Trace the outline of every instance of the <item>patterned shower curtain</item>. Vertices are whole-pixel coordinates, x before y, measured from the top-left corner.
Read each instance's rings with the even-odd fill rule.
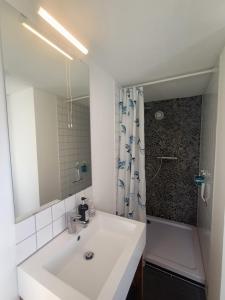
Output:
[[[120,120],[119,118],[120,125],[118,171],[117,209],[118,214],[129,218],[144,222],[146,221],[146,193],[145,170],[145,155],[144,132],[144,102],[143,87],[134,87],[132,88],[123,88],[120,92],[119,108]]]

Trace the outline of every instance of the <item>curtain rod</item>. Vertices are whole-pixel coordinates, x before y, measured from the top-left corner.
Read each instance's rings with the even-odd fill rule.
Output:
[[[148,82],[140,83],[136,85],[135,84],[132,86],[123,86],[126,88],[130,88],[134,86],[139,87],[141,87],[151,85],[157,84],[161,83],[166,82],[177,80],[191,77],[203,75],[215,72],[218,69],[214,68],[210,68],[212,69],[208,69],[201,71],[192,73],[184,74],[172,77],[168,77],[166,78],[153,81]]]
[[[82,100],[87,99],[91,96],[88,95],[86,96],[72,98],[72,102]],[[66,102],[71,102],[71,99],[67,99]]]
[[[182,79],[197,76],[204,75],[212,73],[216,71],[218,69],[214,68],[210,68],[212,69],[209,69],[197,72],[180,75],[172,77],[168,77],[166,78],[153,81],[142,83],[136,84],[138,85],[128,86],[123,86],[127,88],[135,86],[138,87],[152,85],[161,83],[166,82]],[[72,101],[77,101],[86,99],[90,97],[89,95],[80,97],[72,98]],[[71,102],[70,98],[69,100],[68,98],[66,102]]]

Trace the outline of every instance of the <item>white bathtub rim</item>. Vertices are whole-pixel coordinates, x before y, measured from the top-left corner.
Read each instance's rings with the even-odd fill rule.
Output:
[[[171,220],[162,218],[161,217],[157,217],[149,215],[147,215],[146,218],[148,221],[155,221],[160,223],[167,224],[171,226],[180,227],[180,228],[189,229],[191,230],[196,229],[196,226],[184,223]]]

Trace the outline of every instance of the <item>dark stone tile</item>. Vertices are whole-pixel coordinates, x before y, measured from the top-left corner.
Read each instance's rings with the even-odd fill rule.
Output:
[[[201,108],[202,96],[196,96],[194,97],[166,100],[146,103],[145,106],[151,109],[145,110],[145,138],[146,158],[145,162],[146,166],[146,195],[147,199],[146,204],[147,210],[147,214],[190,224],[196,225],[197,217],[197,206],[198,190],[194,182],[194,175],[198,174],[199,170],[199,155],[200,141],[201,119]],[[157,156],[174,156],[178,157],[178,161],[163,161],[161,168],[157,176],[152,180],[160,166],[160,160],[156,159]],[[158,110],[164,111],[164,119],[160,120],[156,120],[154,116]]]
[[[161,271],[151,267],[152,266],[145,266],[144,271],[144,300],[206,300],[204,288],[195,285],[182,279],[176,277],[172,275]],[[135,291],[131,288],[128,295],[127,300],[136,300],[135,295]]]

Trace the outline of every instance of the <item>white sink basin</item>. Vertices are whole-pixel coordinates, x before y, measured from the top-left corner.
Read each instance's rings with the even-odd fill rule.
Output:
[[[112,299],[119,300],[125,299],[139,261],[144,249],[146,237],[145,232],[145,224],[98,211],[96,215],[87,227],[75,235],[69,235],[66,231],[60,235],[18,267],[19,291],[21,297],[25,300],[40,300],[44,299],[53,300],[59,299],[66,300],[87,300],[89,299],[108,300]],[[86,260],[84,254],[88,251],[92,251],[95,256],[90,260]]]

